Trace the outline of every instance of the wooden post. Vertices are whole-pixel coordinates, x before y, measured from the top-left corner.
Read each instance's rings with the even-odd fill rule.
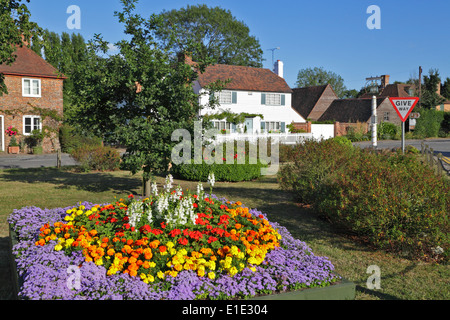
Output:
[[[61,149],[58,149],[57,152],[57,168],[60,169],[61,167],[62,162],[61,157]]]
[[[439,153],[437,157],[438,175],[442,175],[443,168],[442,161],[442,153]]]

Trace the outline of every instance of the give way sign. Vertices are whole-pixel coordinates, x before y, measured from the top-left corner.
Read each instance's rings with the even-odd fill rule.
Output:
[[[405,122],[419,100],[419,98],[415,97],[411,97],[407,98],[388,98],[402,121],[403,122]]]

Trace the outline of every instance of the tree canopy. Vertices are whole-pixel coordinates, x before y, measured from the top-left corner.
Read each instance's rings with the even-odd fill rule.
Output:
[[[163,23],[156,33],[157,38],[169,49],[175,54],[182,52],[191,52],[194,61],[204,61],[208,58],[212,58],[216,63],[223,64],[238,65],[256,67],[262,67],[263,53],[258,39],[250,35],[249,27],[243,22],[238,20],[232,15],[230,11],[217,7],[211,8],[205,5],[189,6],[178,10],[164,11],[158,15]],[[173,42],[172,34],[178,35]],[[192,47],[192,43],[199,44],[199,46]]]
[[[437,106],[444,102],[446,100],[442,96],[437,93],[438,86],[441,86],[441,82],[438,69],[430,69],[427,77],[426,74],[423,78],[424,80],[424,84],[422,96],[421,101],[421,106],[425,108],[430,108],[434,109]]]
[[[193,133],[194,129],[194,122],[198,117],[200,107],[199,100],[192,87],[192,83],[197,77],[197,71],[184,62],[170,56],[167,51],[160,48],[154,36],[155,31],[161,23],[161,18],[155,16],[145,19],[134,13],[136,0],[122,0],[124,11],[115,13],[121,23],[123,23],[127,39],[114,44],[119,49],[115,55],[105,56],[108,44],[98,34],[94,40],[89,42],[88,49],[89,58],[86,63],[78,65],[74,73],[74,84],[77,94],[73,96],[77,106],[76,118],[86,127],[101,136],[111,136],[127,148],[123,161],[124,167],[134,173],[143,172],[144,185],[148,186],[148,182],[155,173],[167,172],[171,158],[172,149],[177,143],[171,141],[172,133],[177,129],[185,129]],[[206,67],[202,61],[198,61],[200,71]]]
[[[38,25],[30,20],[30,13],[24,1],[29,2],[29,0],[0,0],[0,64],[11,64],[15,61],[15,57],[14,53],[17,45],[22,46],[23,44],[23,38],[29,40],[37,36],[40,30]],[[0,74],[0,96],[4,93],[8,92],[4,82],[4,78],[3,74]]]
[[[330,84],[338,97],[343,98],[348,94],[353,94],[347,91],[346,87],[345,87],[343,78],[337,74],[333,72],[325,70],[323,67],[315,67],[313,68],[309,68],[301,69],[298,74],[296,86],[300,88],[303,87],[318,86]]]

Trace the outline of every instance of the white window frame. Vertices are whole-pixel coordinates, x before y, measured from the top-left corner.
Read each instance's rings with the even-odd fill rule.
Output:
[[[276,132],[281,132],[281,121],[261,121],[265,123],[265,127],[263,132],[267,132],[268,133],[269,131]]]
[[[281,94],[277,93],[266,93],[266,98],[265,98],[266,103],[264,104],[271,106],[281,106]]]
[[[231,123],[226,121],[227,120],[216,120],[212,122],[214,123],[213,124],[214,128],[220,131],[222,130],[226,130],[230,132],[231,132],[232,128],[232,127]]]
[[[41,97],[42,87],[41,79],[31,78],[22,78],[22,96],[27,97]],[[37,81],[38,85],[38,94],[33,94],[33,85],[34,81]],[[30,82],[30,92],[29,94],[25,92],[25,82],[28,81]]]
[[[220,91],[219,93],[218,91],[219,99],[218,98],[220,106],[221,105],[228,104],[232,104],[232,91]]]
[[[42,120],[40,116],[32,115],[24,115],[23,118],[23,135],[26,136],[30,136],[32,131],[35,130],[42,130]],[[27,118],[30,118],[31,120],[31,129],[29,133],[26,132],[26,123],[25,123]],[[35,119],[40,119],[38,128],[35,128],[34,118]]]

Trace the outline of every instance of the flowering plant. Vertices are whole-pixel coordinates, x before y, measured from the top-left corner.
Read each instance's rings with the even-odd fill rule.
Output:
[[[84,203],[72,208],[49,210],[30,208],[15,211],[8,221],[13,225],[21,240],[13,249],[16,254],[19,273],[27,275],[20,295],[33,299],[98,299],[102,298],[113,299],[225,299],[299,288],[317,285],[328,285],[338,278],[332,274],[333,267],[327,259],[314,256],[306,244],[292,238],[285,228],[269,222],[261,212],[244,207],[239,201],[234,203],[204,193],[200,184],[196,194],[186,194],[178,187],[168,192],[172,182],[169,176],[164,190],[158,195],[156,185],[152,185],[153,193],[149,198],[137,199],[133,195],[110,204],[96,205]],[[65,287],[68,275],[61,266],[76,265],[84,277],[78,291]]]
[[[11,125],[10,127],[8,127],[5,131],[6,134],[10,137],[18,135],[18,131],[17,129],[12,127]]]

